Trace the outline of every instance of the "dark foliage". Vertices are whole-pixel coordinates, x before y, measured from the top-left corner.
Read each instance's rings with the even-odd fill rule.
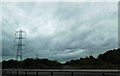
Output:
[[[112,64],[120,64],[120,49],[115,50],[114,48],[114,50],[110,50],[103,54],[100,54],[98,57],[98,59]]]
[[[76,60],[67,61],[67,62],[63,64],[59,62],[55,61],[53,61],[46,59],[38,59],[28,58],[22,61],[11,60],[7,61],[3,61],[2,64],[3,69],[11,69],[16,68],[31,69],[120,69],[120,49],[113,49],[115,50],[110,50],[104,53],[105,54],[101,54],[97,57],[99,58],[94,58],[92,55],[88,57],[85,58],[81,58]]]
[[[2,64],[3,68],[7,68],[5,69],[12,68],[17,68],[30,69],[40,69],[41,68],[42,69],[47,68],[45,69],[50,68],[52,69],[53,67],[53,69],[58,68],[60,68],[60,63],[56,61],[52,61],[47,59],[38,59],[28,58],[22,61],[18,61],[14,60],[5,61],[1,62],[4,64]]]

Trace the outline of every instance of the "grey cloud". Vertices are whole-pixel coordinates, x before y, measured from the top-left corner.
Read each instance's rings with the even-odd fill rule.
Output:
[[[15,55],[15,51],[11,48],[9,52],[5,51],[10,48],[13,43],[12,41],[14,38],[14,32],[19,29],[21,28],[27,32],[27,49],[24,49],[23,52],[24,58],[30,57],[34,57],[38,53],[40,58],[46,58],[54,60],[58,60],[62,62],[64,62],[68,60],[75,59],[82,57],[88,56],[92,54],[92,55],[96,56],[99,54],[104,52],[109,49],[113,49],[118,47],[117,44],[118,43],[117,34],[118,30],[117,29],[117,7],[116,3],[12,3],[10,4],[8,3],[6,4],[8,8],[14,16],[14,18],[10,18],[13,17],[8,13],[7,9],[3,9],[3,37],[3,50],[2,48],[4,58],[7,59],[9,55],[10,56],[14,56]],[[14,22],[18,21],[20,27]],[[7,43],[12,44],[8,45]],[[16,19],[16,21],[13,20]]]

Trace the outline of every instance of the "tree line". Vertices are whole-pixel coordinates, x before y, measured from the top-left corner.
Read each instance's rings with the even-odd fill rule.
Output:
[[[120,49],[112,49],[114,50],[109,50],[106,52],[102,54],[98,55],[98,57],[96,58],[92,56],[93,55],[87,57],[74,60],[71,60],[64,63],[61,63],[57,61],[54,61],[46,59],[38,59],[28,58],[22,61],[12,60],[5,61],[7,60],[2,61],[2,68],[5,69],[18,69],[16,68],[21,69],[21,68],[24,69],[120,69]]]

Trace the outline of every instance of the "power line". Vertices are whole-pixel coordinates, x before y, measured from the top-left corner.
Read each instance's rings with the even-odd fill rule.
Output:
[[[13,30],[10,31],[14,33],[14,31],[16,31],[14,27],[11,27],[12,24],[9,22],[3,17],[2,20],[3,18],[2,22],[3,20],[2,24],[6,23],[4,24],[8,25],[8,28]],[[4,21],[5,21],[5,22],[4,23]],[[5,28],[6,28],[6,27],[5,26]]]
[[[18,20],[17,22],[15,18],[5,3],[3,1],[4,6],[8,12],[9,14],[9,16],[10,14],[15,22],[14,23],[19,26],[18,24]]]

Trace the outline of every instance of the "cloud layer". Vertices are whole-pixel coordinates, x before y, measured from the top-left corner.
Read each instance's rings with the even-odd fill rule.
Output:
[[[118,17],[117,3],[94,3],[96,2],[91,3],[87,2],[83,3],[79,3],[73,2],[74,3],[68,2],[63,2],[59,3],[55,2],[48,2],[46,3],[42,2],[38,3],[32,2],[30,3],[24,2],[22,3],[4,3],[2,6],[2,14],[3,12],[2,19],[2,26],[3,24],[2,33],[2,37],[3,45],[2,49],[3,53],[3,59],[14,58],[15,58],[16,51],[12,49],[12,45],[14,44],[14,35],[15,31],[22,29],[27,32],[27,49],[23,50],[23,54],[24,58],[29,57],[34,57],[38,53],[40,58],[46,58],[54,60],[58,60],[62,62],[69,60],[87,56],[92,55],[96,56],[99,54],[104,52],[109,49],[117,48],[118,46]]]

